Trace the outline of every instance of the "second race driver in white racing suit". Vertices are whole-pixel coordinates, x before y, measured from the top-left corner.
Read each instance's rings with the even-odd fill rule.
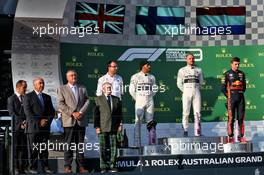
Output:
[[[201,134],[201,123],[200,125],[201,116],[200,111],[201,113],[201,96],[200,92],[201,86],[203,83],[203,74],[201,68],[196,67],[194,64],[194,56],[191,54],[187,54],[186,57],[187,66],[181,68],[178,72],[177,80],[177,84],[178,88],[182,91],[182,106],[183,110],[182,115],[182,124],[184,131],[184,136],[187,137],[188,135],[189,116],[190,112],[191,105],[193,106],[194,118],[194,135],[196,136],[200,136]]]

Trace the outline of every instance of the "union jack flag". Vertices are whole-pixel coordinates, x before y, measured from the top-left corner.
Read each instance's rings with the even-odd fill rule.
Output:
[[[99,32],[101,33],[122,34],[123,32],[124,18],[125,10],[125,6],[123,5],[102,4],[98,4],[83,2],[77,2],[76,4],[75,19],[75,24],[73,24],[77,27],[99,27]]]

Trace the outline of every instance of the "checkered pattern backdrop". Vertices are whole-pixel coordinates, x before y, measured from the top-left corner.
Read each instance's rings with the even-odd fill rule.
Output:
[[[85,0],[85,2],[115,4],[125,5],[125,17],[123,35],[117,35],[105,34],[95,35],[90,35],[84,38],[80,38],[73,36],[62,37],[62,42],[73,42],[93,44],[127,45],[136,46],[144,45],[145,46],[163,46],[167,47],[176,46],[184,47],[193,46],[197,46],[242,45],[259,45],[264,44],[264,0],[232,0],[234,1],[223,0],[150,0]],[[140,5],[145,6],[174,6],[176,7],[181,6],[185,7],[186,13],[185,20],[185,24],[190,26],[196,26],[196,7],[204,7],[208,6],[212,7],[235,6],[246,6],[246,35],[219,35],[214,37],[210,36],[185,35],[170,37],[172,36],[146,35],[135,35],[135,28],[136,6]],[[66,8],[64,16],[64,24],[70,26],[74,25],[75,5],[76,1],[69,1]]]

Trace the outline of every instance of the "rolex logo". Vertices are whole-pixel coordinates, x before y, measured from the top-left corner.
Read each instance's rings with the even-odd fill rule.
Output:
[[[76,62],[77,58],[78,57],[73,56],[72,59],[73,62]]]
[[[164,102],[160,102],[160,107],[164,107],[165,105],[165,103]]]
[[[69,67],[83,67],[83,63],[82,62],[78,62],[77,57],[76,56],[72,56],[70,61],[68,62],[66,62],[66,66]]]
[[[232,55],[230,52],[229,54],[226,48],[221,48],[221,49],[220,53],[216,53],[216,58],[228,58],[232,57]]]
[[[226,48],[222,48],[221,51],[224,55],[226,52]]]
[[[104,56],[104,52],[99,52],[99,50],[98,46],[95,46],[92,48],[93,49],[87,52],[87,56],[98,57],[103,57]]]
[[[96,67],[96,69],[94,69],[94,73],[97,74],[99,73],[99,71]]]
[[[207,101],[204,101],[203,104],[203,106],[207,106],[208,105]]]
[[[246,104],[249,105],[252,103],[250,101],[246,101]]]
[[[248,63],[248,58],[244,58],[244,63]]]

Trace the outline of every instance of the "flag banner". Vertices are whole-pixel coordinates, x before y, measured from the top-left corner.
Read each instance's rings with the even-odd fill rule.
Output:
[[[138,6],[136,9],[136,34],[139,35],[168,35],[170,34],[165,32],[169,30],[173,28],[179,28],[180,25],[184,26],[185,20],[185,8],[183,7],[154,7]]]
[[[208,35],[213,34],[209,31],[215,30],[217,31],[216,34],[219,35],[223,34],[226,35],[234,35],[245,34],[246,15],[246,11],[245,7],[208,7],[204,8],[197,8],[196,10],[197,24],[197,34],[204,34]],[[202,32],[204,31],[208,31],[209,32]]]
[[[101,4],[90,3],[84,2],[77,2],[76,4],[75,19],[75,27],[91,27],[93,28],[98,27],[99,33],[121,34],[123,33],[124,18],[125,12],[125,6],[123,5]]]

